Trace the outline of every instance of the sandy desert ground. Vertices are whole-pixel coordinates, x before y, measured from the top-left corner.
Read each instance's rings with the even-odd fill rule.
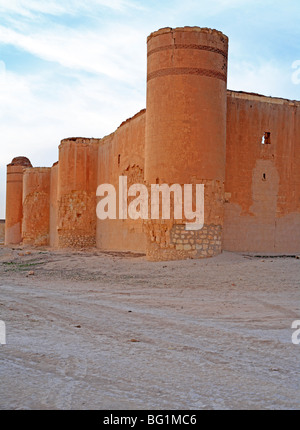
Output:
[[[70,252],[0,247],[0,319],[6,322],[7,345],[0,345],[0,409],[300,409],[299,347],[291,342],[291,322],[300,318],[300,259],[295,256],[287,258],[254,256],[226,253],[211,259],[153,263],[146,261],[144,256],[127,253],[79,252]]]

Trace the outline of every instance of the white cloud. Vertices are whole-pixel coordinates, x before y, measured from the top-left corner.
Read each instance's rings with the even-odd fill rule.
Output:
[[[32,153],[46,147],[57,147],[59,140],[70,135],[79,135],[99,137],[114,130],[128,115],[132,115],[145,106],[144,93],[123,88],[121,95],[118,87],[108,86],[107,82],[95,77],[84,77],[74,74],[64,75],[65,80],[70,79],[70,83],[55,83],[57,75],[50,76],[46,73],[23,77],[7,71],[5,81],[0,84],[0,99],[3,101],[0,106],[0,134],[6,138],[6,145],[1,148],[1,164],[8,162],[24,148],[24,143],[30,143],[28,150]]]
[[[212,0],[208,1],[190,0],[186,0],[184,1],[180,1],[176,3],[176,7],[170,11],[171,14],[179,17],[191,16],[191,14],[201,20],[202,24],[199,25],[206,26],[205,21],[209,18],[232,10],[233,9],[239,9],[243,10],[250,5],[252,9],[254,7],[261,4],[261,0]],[[269,2],[272,0],[265,0],[265,2]]]
[[[56,15],[63,13],[63,7],[59,6],[58,2],[39,0],[0,0],[0,11],[3,13],[15,13],[22,16],[28,17],[32,16],[32,12],[38,12]]]
[[[124,81],[133,82],[138,73],[142,73],[146,64],[142,61],[145,57],[144,36],[137,30],[119,25],[116,31],[109,31],[112,29],[104,29],[107,31],[87,31],[83,34],[79,31],[58,26],[49,30],[34,31],[29,34],[24,34],[0,25],[0,42],[18,47],[44,60],[56,62],[65,67],[100,74],[104,74],[112,78]]]
[[[79,12],[89,13],[97,8],[102,7],[108,8],[117,11],[122,11],[128,8],[141,8],[129,0],[91,0],[87,1],[77,0],[66,0],[62,1],[54,0],[0,0],[0,12],[12,13],[29,18],[33,18],[34,14],[39,14],[39,13],[52,15],[56,16],[64,14],[73,15]]]
[[[299,99],[300,95],[300,88],[292,84],[292,70],[290,64],[284,64],[273,61],[262,61],[255,63],[235,60],[229,63],[228,84],[228,88],[232,90],[252,92],[275,97],[280,97],[294,99]]]
[[[16,13],[30,19],[34,12],[57,14],[64,13],[58,2],[30,1],[0,1],[0,13],[11,12],[11,22],[7,25],[3,20],[0,26],[0,44],[11,45],[22,51],[21,59],[26,60],[26,52],[49,62],[49,67],[42,66],[25,74],[14,72],[0,60],[0,134],[5,145],[1,144],[0,163],[0,177],[5,177],[5,166],[14,157],[20,155],[28,156],[34,165],[50,165],[57,160],[57,148],[60,140],[65,137],[72,136],[100,137],[113,131],[124,120],[145,106],[145,84],[146,64],[145,35],[140,31],[125,25],[111,23],[81,30],[53,23],[49,25],[39,25],[44,21],[34,20],[18,19]],[[85,13],[92,13],[92,6],[105,6],[118,10],[130,6],[131,3],[121,0],[112,1],[96,0],[85,2],[72,0],[61,3],[69,11],[76,13],[86,7]],[[0,218],[4,216],[5,182],[0,183]]]
[[[1,81],[5,79],[5,77],[6,67],[4,61],[0,60],[0,84],[1,86]]]
[[[53,162],[57,161],[58,153],[58,146],[61,139],[72,136],[101,137],[115,130],[122,121],[145,107],[145,97],[143,91],[137,91],[124,86],[121,92],[118,86],[109,85],[108,82],[96,76],[84,76],[71,72],[62,77],[64,82],[56,83],[57,75],[45,72],[38,75],[22,76],[6,71],[5,78],[0,83],[0,133],[5,144],[1,143],[0,164],[0,177],[4,178],[5,166],[16,156],[23,155],[29,157],[34,166],[51,166]],[[0,218],[4,217],[4,206],[5,182],[1,182],[0,187]]]
[[[292,79],[293,84],[298,85],[300,85],[300,60],[297,60],[293,62],[291,66],[292,68],[297,70],[293,71],[291,79]]]

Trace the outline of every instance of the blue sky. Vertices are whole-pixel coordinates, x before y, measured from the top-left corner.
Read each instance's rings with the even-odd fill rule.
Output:
[[[1,141],[0,164],[0,218],[5,218],[5,182],[6,166],[14,156],[27,155],[34,166],[51,166],[58,158],[58,146],[61,139],[72,136],[101,137],[115,130],[121,122],[146,106],[146,36],[161,27],[191,26],[210,27],[223,31],[229,38],[229,62],[228,89],[249,91],[277,97],[300,100],[300,83],[296,84],[292,77],[297,70],[291,68],[294,62],[300,69],[300,0],[259,0],[174,0],[170,1],[144,0],[0,0],[0,131]]]

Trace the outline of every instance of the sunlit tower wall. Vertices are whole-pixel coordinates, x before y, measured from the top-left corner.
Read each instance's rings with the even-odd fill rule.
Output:
[[[152,33],[147,40],[147,99],[146,122],[145,163],[145,180],[147,185],[154,184],[205,184],[204,203],[205,207],[204,226],[201,230],[189,231],[185,229],[185,220],[153,220],[146,222],[147,240],[147,257],[153,260],[199,258],[216,255],[221,252],[223,220],[225,164],[226,126],[226,102],[228,39],[223,33],[213,29],[194,27],[165,28]]]
[[[57,237],[56,242],[58,247],[63,248],[87,248],[96,246],[96,193],[98,140],[85,138],[69,138],[62,140],[59,148],[59,152],[57,196]]]
[[[57,248],[58,244],[58,202],[57,198],[58,192],[58,162],[55,162],[51,168],[50,183],[50,193],[49,212],[50,216],[49,225],[49,245],[53,248]]]
[[[28,168],[24,169],[23,180],[23,208],[22,233],[23,243],[28,245],[43,246],[49,245],[49,223],[50,209],[49,205],[50,201],[50,184],[51,168],[45,167],[37,167],[35,168]]]
[[[18,244],[22,241],[22,222],[23,210],[22,206],[23,190],[23,176],[24,168],[32,167],[31,163],[27,157],[15,157],[11,163],[7,165],[7,177],[6,200],[6,211],[5,234],[5,245]]]

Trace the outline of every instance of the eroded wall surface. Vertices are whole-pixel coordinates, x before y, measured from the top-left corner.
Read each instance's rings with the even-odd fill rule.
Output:
[[[96,198],[97,176],[97,156],[99,139],[77,138],[69,138],[61,141],[59,148],[58,179],[57,196],[57,224],[58,246],[62,248],[79,248],[92,247],[96,245]]]
[[[226,160],[224,249],[232,251],[279,253],[292,253],[300,251],[300,121],[299,109],[300,103],[282,99],[270,98],[258,95],[228,91]],[[269,133],[268,138],[263,140],[265,133]]]
[[[50,183],[51,169],[46,167],[37,167],[35,168],[28,168],[24,170],[23,177],[23,207],[22,230],[22,238],[24,244],[39,246],[49,245],[49,238],[50,202]]]
[[[117,250],[145,252],[146,246],[146,240],[142,220],[123,219],[119,219],[119,176],[127,176],[127,188],[134,184],[144,184],[144,158],[145,136],[145,110],[144,109],[132,118],[126,121],[112,134],[104,138],[100,143],[98,151],[98,177],[97,184],[111,184],[116,188],[117,220],[108,219],[104,220],[97,219],[97,247],[106,250]],[[133,199],[128,197],[127,204]]]

